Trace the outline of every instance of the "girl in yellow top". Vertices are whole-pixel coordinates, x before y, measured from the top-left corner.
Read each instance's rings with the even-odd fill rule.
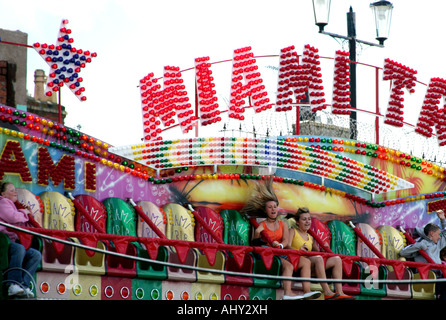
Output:
[[[289,214],[287,217],[290,225],[289,236],[289,247],[297,250],[312,251],[320,251],[313,238],[308,232],[308,231],[311,226],[311,216],[309,210],[306,208],[299,208],[296,214]],[[340,279],[342,278],[342,262],[340,256],[333,256],[326,259],[325,264],[323,256],[318,255],[306,257],[311,261],[312,268],[313,268],[317,277],[321,279],[326,279],[326,269],[332,268],[332,272],[333,278]],[[342,283],[335,283],[335,292],[332,291],[326,282],[320,282],[326,299],[352,299],[352,297],[345,294],[342,290]]]

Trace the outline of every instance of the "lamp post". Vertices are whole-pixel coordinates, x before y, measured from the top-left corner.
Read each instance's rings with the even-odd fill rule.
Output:
[[[347,40],[349,44],[350,74],[350,104],[352,109],[356,109],[356,44],[359,43],[371,46],[380,47],[384,47],[384,41],[388,38],[393,7],[392,3],[388,1],[379,1],[369,4],[374,14],[378,44],[365,41],[356,38],[356,21],[355,14],[351,6],[347,15],[347,36],[337,34],[324,31],[325,26],[328,25],[330,12],[331,0],[313,0],[313,8],[315,20],[315,24],[319,27],[319,33],[328,35],[332,37]],[[357,134],[356,120],[357,116],[355,111],[350,114],[350,139],[357,139]]]

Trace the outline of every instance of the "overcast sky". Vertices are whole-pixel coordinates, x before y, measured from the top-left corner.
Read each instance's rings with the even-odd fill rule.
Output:
[[[311,0],[292,0],[264,1],[228,0],[224,1],[202,0],[140,1],[84,0],[51,2],[40,0],[0,0],[0,29],[19,30],[28,34],[28,43],[55,43],[61,20],[68,19],[75,47],[97,53],[98,57],[81,72],[86,90],[87,102],[80,102],[67,87],[62,90],[62,103],[67,109],[66,125],[73,127],[81,125],[84,132],[116,146],[138,143],[142,136],[141,103],[138,85],[141,78],[151,72],[161,78],[164,65],[178,66],[183,70],[194,66],[194,58],[210,55],[210,62],[232,59],[233,49],[251,46],[255,55],[277,55],[281,48],[294,45],[298,54],[307,43],[319,48],[321,56],[333,57],[335,50],[349,48],[325,35],[318,34],[318,29],[315,25]],[[383,49],[364,47],[358,49],[358,61],[382,67],[384,58],[390,58],[418,70],[418,80],[427,83],[431,77],[446,77],[445,46],[439,32],[446,29],[444,16],[446,2],[438,0],[427,0],[422,2],[413,0],[393,0],[394,8],[390,36]],[[325,31],[346,35],[346,14],[351,4],[356,14],[358,39],[375,42],[375,27],[369,1],[338,0],[332,1],[330,21]],[[426,88],[418,85],[416,94],[410,96],[405,92],[407,120],[415,124]],[[48,74],[49,67],[33,49],[28,49],[27,91],[33,93],[33,74],[35,69],[43,69]],[[218,67],[222,74],[216,80],[217,93],[224,96],[229,93],[231,63],[225,63]],[[269,84],[268,92],[276,92],[274,73],[263,67],[262,75]],[[358,83],[358,96],[369,97],[374,79],[368,79],[365,84]],[[358,99],[358,108],[374,111],[375,101]],[[278,66],[279,58],[270,58],[261,61],[263,65]],[[333,69],[327,66],[323,71],[324,77],[333,78]],[[192,85],[186,88],[190,98],[194,99],[194,89]],[[165,138],[171,138],[179,133],[173,131],[164,134]],[[193,71],[183,75],[193,82]],[[381,103],[381,113],[385,112],[385,103]],[[382,99],[388,100],[386,91]]]

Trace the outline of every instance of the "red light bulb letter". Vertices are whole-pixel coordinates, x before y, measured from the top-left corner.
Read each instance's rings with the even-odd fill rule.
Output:
[[[297,103],[306,97],[305,92],[307,90],[299,88],[298,76],[300,76],[299,59],[294,46],[292,46],[281,49],[279,64],[278,81],[276,99],[276,106],[275,111],[279,112],[292,110],[293,95]]]
[[[167,118],[167,122],[170,126],[176,121],[172,118],[176,113],[183,133],[186,133],[191,130],[196,123],[197,118],[195,115],[188,97],[179,67],[165,66],[164,69],[164,100],[165,106],[160,112],[164,113]],[[164,124],[163,117],[162,119]]]
[[[404,92],[403,89],[406,88],[411,93],[415,92],[416,78],[417,71],[394,61],[386,58],[383,71],[383,80],[391,80],[392,82],[391,92],[386,113],[384,123],[402,128],[404,118],[403,116],[404,112],[403,110],[404,106],[403,102],[404,100],[403,96]]]
[[[446,145],[446,116],[445,107],[441,108],[439,106],[441,100],[445,101],[444,99],[446,95],[446,80],[439,78],[431,78],[430,82],[427,88],[422,108],[421,109],[415,131],[424,136],[430,138],[433,132],[433,127],[435,127],[437,135],[438,142],[440,146]]]
[[[209,57],[204,57],[200,58],[195,58],[195,67],[197,98],[196,102],[198,107],[199,112],[201,121],[201,125],[205,126],[216,122],[221,121],[218,99],[216,95],[214,80],[211,69],[210,68]]]
[[[243,48],[234,50],[231,87],[230,94],[230,100],[229,117],[241,120],[244,120],[245,100],[248,96],[252,98],[252,105],[257,113],[271,108],[272,106],[269,99],[255,59],[250,47]],[[245,80],[243,85],[242,79]]]
[[[334,66],[334,79],[333,86],[332,109],[332,114],[339,114],[348,115],[352,112],[349,110],[350,106],[350,87],[349,80],[350,82],[349,74],[350,76],[349,59],[349,54],[350,53],[338,50],[335,55]]]
[[[160,115],[159,111],[162,107],[163,109],[164,93],[161,89],[161,85],[156,82],[158,82],[153,73],[149,73],[147,76],[140,80],[140,88],[142,109],[143,121],[143,131],[144,139],[148,141],[160,139],[159,134],[162,130],[158,127],[162,122],[158,119]]]

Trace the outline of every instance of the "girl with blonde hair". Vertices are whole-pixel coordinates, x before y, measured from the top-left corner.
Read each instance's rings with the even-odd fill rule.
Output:
[[[241,212],[249,218],[265,218],[254,231],[253,242],[262,239],[265,244],[276,248],[283,248],[288,246],[289,238],[289,230],[287,224],[283,221],[278,219],[279,211],[279,202],[277,197],[274,192],[273,187],[272,178],[268,178],[262,183],[256,184],[253,195],[249,198]],[[304,295],[297,295],[291,290],[291,280],[283,280],[284,295],[283,300],[314,299],[318,297],[322,294],[318,291],[311,291],[309,282],[303,282]],[[290,278],[293,274],[293,266],[286,255],[281,255],[280,258],[282,269],[282,275]],[[299,260],[298,270],[300,268],[302,277],[311,277],[311,261],[305,257],[301,257]],[[263,234],[267,234],[272,242],[268,244]]]

